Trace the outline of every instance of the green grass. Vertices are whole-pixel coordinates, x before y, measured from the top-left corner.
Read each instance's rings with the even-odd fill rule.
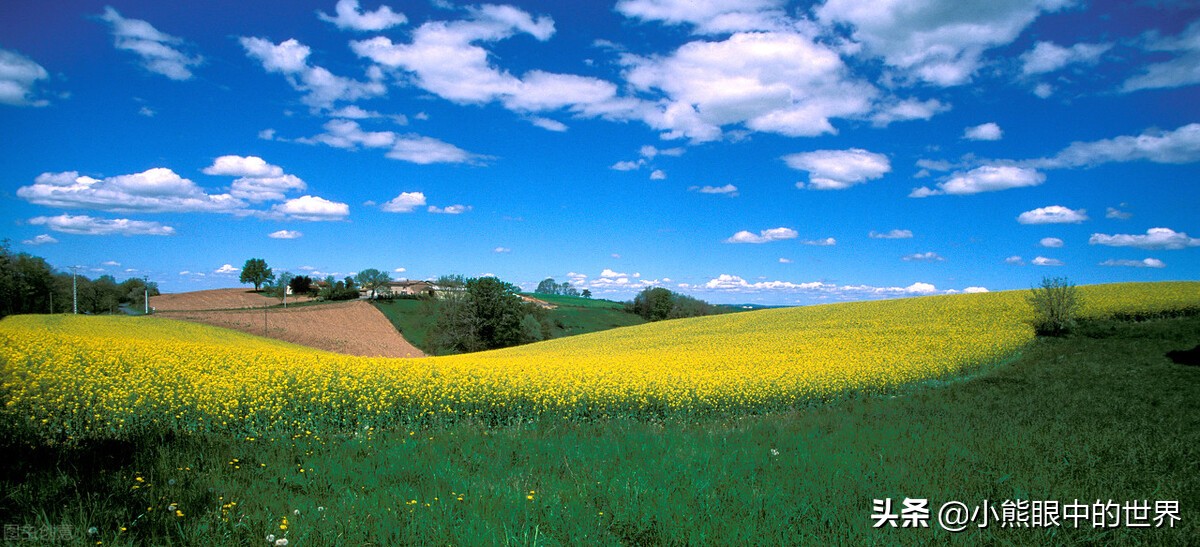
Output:
[[[897,396],[852,398],[802,411],[690,421],[617,420],[584,422],[546,420],[518,427],[488,428],[468,423],[427,430],[382,431],[329,439],[301,433],[295,438],[245,440],[214,435],[148,437],[125,443],[96,443],[72,449],[37,445],[6,421],[0,440],[0,522],[35,527],[72,525],[77,542],[113,544],[262,545],[286,515],[290,545],[433,544],[487,545],[826,544],[1109,544],[1187,545],[1200,535],[1200,368],[1172,364],[1163,353],[1200,344],[1200,317],[1087,324],[1072,338],[1038,340],[1011,362],[986,368],[968,378],[906,390]],[[1174,529],[972,529],[957,535],[936,529],[872,529],[872,499],[929,498],[934,507],[952,499],[975,505],[985,500],[1179,500],[1182,520]],[[175,503],[183,518],[166,510]]]
[[[428,335],[436,319],[424,311],[421,301],[408,299],[396,299],[392,301],[381,301],[377,300],[372,302],[389,320],[403,336],[409,342],[426,353],[432,354],[432,349],[426,344]]]

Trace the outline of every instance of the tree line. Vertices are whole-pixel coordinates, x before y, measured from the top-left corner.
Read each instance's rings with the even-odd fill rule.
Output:
[[[112,275],[102,275],[93,280],[84,275],[76,275],[74,280],[75,290],[72,291],[72,273],[55,271],[44,259],[24,252],[15,253],[11,250],[9,241],[0,242],[0,317],[17,314],[70,313],[74,310],[76,300],[79,313],[96,314],[117,313],[124,305],[136,313],[144,310],[147,288],[150,296],[157,296],[159,292],[156,282],[146,282],[143,278],[132,277],[119,282]]]

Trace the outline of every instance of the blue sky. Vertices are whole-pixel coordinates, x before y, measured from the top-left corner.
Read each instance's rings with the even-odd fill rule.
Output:
[[[1066,276],[1076,283],[1197,279],[1200,265],[1200,5],[1194,2],[1091,2],[1060,0],[999,0],[971,6],[955,1],[620,0],[616,2],[468,4],[445,1],[203,2],[180,9],[170,2],[0,3],[0,146],[4,151],[0,237],[63,268],[78,263],[94,275],[148,276],[169,292],[237,286],[237,270],[248,257],[263,257],[276,271],[343,276],[373,266],[400,278],[493,274],[529,289],[548,275],[607,298],[626,299],[645,286],[663,286],[712,301],[791,304],[1030,287],[1044,276]]]

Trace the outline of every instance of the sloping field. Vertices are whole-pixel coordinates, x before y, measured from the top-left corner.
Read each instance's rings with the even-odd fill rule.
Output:
[[[289,308],[207,311],[159,311],[160,316],[226,328],[346,355],[370,357],[425,357],[424,353],[407,341],[378,309],[364,301],[353,301]]]
[[[1034,338],[1026,290],[767,310],[648,324],[478,354],[407,360],[340,356],[223,330],[151,317],[15,316],[0,322],[0,391],[6,395],[5,405],[43,426],[48,435],[119,436],[130,429],[233,430],[248,434],[280,428],[339,430],[369,426],[383,427],[468,417],[490,422],[546,416],[561,418],[607,416],[659,417],[791,408],[853,392],[888,392],[904,384],[959,375],[981,365],[1007,360]],[[1146,316],[1200,311],[1200,282],[1107,285],[1081,288],[1088,316]]]
[[[150,305],[157,311],[206,310],[216,310],[250,308],[259,308],[279,305],[282,300],[259,293],[249,292],[245,289],[237,288],[197,291],[184,293],[165,294],[151,297]],[[289,302],[304,302],[312,300],[308,296],[298,297],[289,296]]]

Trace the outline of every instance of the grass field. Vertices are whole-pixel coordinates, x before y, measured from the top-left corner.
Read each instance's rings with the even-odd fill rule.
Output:
[[[148,318],[21,316],[0,321],[0,447],[6,456],[0,475],[0,522],[29,531],[72,529],[75,542],[261,545],[270,534],[296,545],[391,544],[562,544],[927,543],[1184,544],[1200,532],[1200,369],[1172,364],[1162,354],[1200,344],[1200,283],[1085,286],[1085,326],[1071,339],[1033,339],[1023,293],[965,295],[761,311],[643,325],[480,354],[417,360],[365,359],[330,354],[204,326]],[[873,499],[907,497],[978,504],[986,500],[1178,501],[1181,509],[1175,528],[975,529],[955,535],[940,529],[873,529]]]

